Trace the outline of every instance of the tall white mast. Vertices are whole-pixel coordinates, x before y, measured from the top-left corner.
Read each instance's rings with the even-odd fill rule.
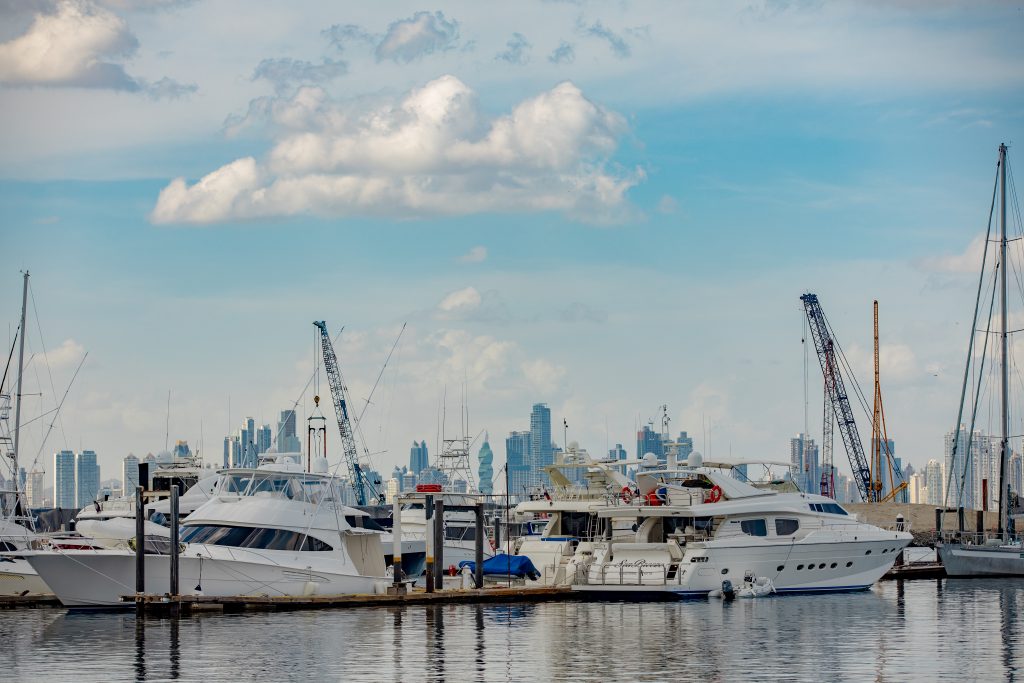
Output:
[[[15,490],[19,479],[19,468],[18,464],[20,433],[20,418],[22,403],[22,387],[24,352],[26,333],[26,323],[27,293],[29,277],[29,272],[25,271],[23,275],[23,304],[21,313],[18,370],[16,398],[13,452],[13,475],[16,483]],[[20,490],[17,495],[20,504]]]
[[[1006,189],[1006,146],[1002,143],[999,148],[1000,194],[1000,262],[1001,312],[1000,339],[1001,349],[1001,434],[999,485],[999,512],[998,531],[1001,537],[1005,529],[1008,509],[1006,478],[1009,456],[1008,386],[1007,317],[1007,272]]]

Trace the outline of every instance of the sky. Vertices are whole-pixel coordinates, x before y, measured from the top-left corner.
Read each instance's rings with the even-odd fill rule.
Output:
[[[601,455],[618,442],[634,451],[636,429],[668,408],[672,432],[688,431],[706,458],[787,460],[790,438],[802,430],[821,438],[821,371],[803,345],[802,292],[815,292],[870,398],[873,299],[880,303],[882,381],[888,429],[899,456],[918,467],[943,454],[943,436],[954,424],[999,143],[1013,144],[1024,131],[1024,8],[1017,2],[690,2],[354,3],[233,0],[0,0],[0,309],[10,344],[20,316],[21,270],[31,271],[22,462],[50,470],[54,450],[97,450],[105,479],[120,474],[120,460],[184,440],[219,465],[224,439],[247,416],[275,425],[279,411],[296,405],[301,436],[312,405],[317,319],[330,327],[372,464],[383,473],[408,460],[411,442],[424,439],[435,454],[440,432],[457,437],[465,404],[475,451],[488,432],[499,472],[508,431],[527,429],[533,403],[550,405],[554,435]],[[870,438],[870,421],[858,410],[861,435]],[[836,465],[850,469],[837,443]]]

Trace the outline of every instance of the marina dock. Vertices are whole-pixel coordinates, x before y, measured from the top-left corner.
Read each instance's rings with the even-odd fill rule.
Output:
[[[564,586],[549,587],[497,587],[493,588],[445,590],[429,593],[419,589],[405,594],[378,594],[291,596],[240,596],[222,597],[191,595],[172,596],[160,595],[122,596],[125,603],[135,603],[137,612],[152,614],[183,614],[208,611],[229,612],[371,607],[388,606],[536,602],[580,600],[584,595]]]

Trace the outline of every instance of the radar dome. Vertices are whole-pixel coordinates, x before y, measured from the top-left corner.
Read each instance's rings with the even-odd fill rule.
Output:
[[[700,452],[694,451],[689,454],[688,463],[687,461],[688,466],[694,468],[703,466],[703,457]]]
[[[649,452],[644,454],[642,461],[643,466],[646,467],[653,468],[658,466],[658,458],[656,454]]]
[[[322,457],[318,457],[313,460],[312,465],[312,472],[319,474],[326,474],[328,471],[328,463],[327,459]]]

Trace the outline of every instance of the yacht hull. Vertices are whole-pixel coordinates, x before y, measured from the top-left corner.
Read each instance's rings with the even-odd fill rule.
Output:
[[[6,596],[17,595],[51,595],[54,593],[26,560],[20,557],[0,557],[0,595]]]
[[[1007,548],[1003,547],[968,546],[957,544],[942,544],[938,546],[938,556],[949,577],[984,577],[1007,576],[1024,576],[1024,547]]]
[[[271,557],[271,552],[257,553],[231,548],[229,552],[210,556],[206,552],[182,554],[179,563],[179,589],[182,594],[198,594],[221,597],[238,596],[295,596],[312,595],[371,594],[387,579],[344,573],[345,564],[330,558],[295,558],[296,553],[281,553],[282,557]],[[134,603],[122,601],[121,597],[135,595],[135,554],[124,551],[68,551],[64,552],[41,552],[28,556],[28,560],[65,606],[93,608],[132,608]],[[147,593],[161,594],[169,591],[170,557],[158,555],[145,555],[145,588]]]

